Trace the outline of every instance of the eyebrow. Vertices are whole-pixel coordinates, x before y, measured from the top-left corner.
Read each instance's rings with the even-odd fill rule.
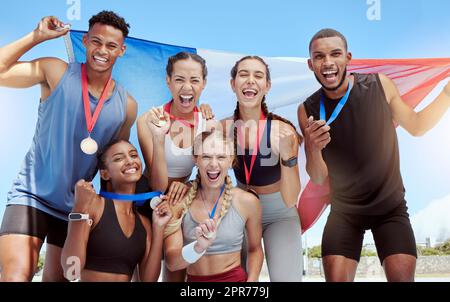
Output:
[[[122,152],[119,152],[112,155],[112,157],[114,157],[118,155],[123,155],[126,153]],[[129,153],[136,152],[137,154],[137,149],[131,149],[131,150],[127,152]]]

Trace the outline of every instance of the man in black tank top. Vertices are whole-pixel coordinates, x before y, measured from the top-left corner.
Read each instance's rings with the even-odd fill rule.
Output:
[[[307,99],[298,109],[299,124],[305,137],[305,147],[307,160],[306,168],[312,182],[322,184],[329,177],[332,195],[331,209],[322,238],[322,255],[326,281],[353,281],[360,255],[365,230],[372,230],[380,261],[383,266],[388,281],[414,281],[415,266],[417,258],[415,240],[407,211],[403,184],[400,170],[398,144],[394,121],[414,136],[423,135],[435,125],[450,106],[450,82],[434,101],[419,113],[415,112],[403,102],[395,84],[383,74],[347,74],[346,68],[352,56],[347,50],[347,41],[341,33],[331,29],[322,29],[311,39],[309,67],[314,73],[322,88]]]

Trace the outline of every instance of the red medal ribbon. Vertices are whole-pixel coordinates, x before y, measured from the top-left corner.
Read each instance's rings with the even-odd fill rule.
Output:
[[[247,187],[249,186],[250,180],[250,179],[256,158],[262,138],[262,133],[260,133],[260,127],[261,121],[266,122],[266,118],[265,113],[261,112],[260,120],[259,120],[257,128],[257,138],[255,141],[255,145],[252,151],[253,151],[251,156],[252,156],[250,165],[250,169],[247,167],[245,159],[243,159],[244,167],[245,174]],[[243,141],[242,143],[241,127],[237,127],[237,134],[239,143],[241,146],[245,146]]]
[[[110,87],[112,81],[112,77],[110,77],[105,86],[101,95],[98,103],[92,117],[91,115],[88,86],[88,82],[86,69],[86,65],[82,63],[82,91],[84,107],[86,122],[88,132],[91,133],[98,119],[101,110],[103,106]]]
[[[171,105],[173,104],[173,100],[164,105],[164,111],[167,112],[172,120],[176,120],[179,121],[186,126],[190,127],[191,128],[195,128],[195,125],[198,124],[198,114],[195,114],[195,113],[199,112],[198,108],[196,107],[194,107],[194,121],[195,120],[194,124],[190,122],[185,119],[177,117],[171,114]]]

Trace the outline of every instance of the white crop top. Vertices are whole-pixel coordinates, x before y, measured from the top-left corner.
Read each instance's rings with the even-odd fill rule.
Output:
[[[187,148],[180,148],[173,143],[170,133],[167,133],[165,139],[165,156],[167,165],[168,173],[168,178],[181,178],[189,176],[192,172],[195,165],[192,156],[192,146]],[[206,126],[206,122],[203,118],[201,112],[196,112],[198,115],[198,123],[194,138],[199,134],[204,131]]]

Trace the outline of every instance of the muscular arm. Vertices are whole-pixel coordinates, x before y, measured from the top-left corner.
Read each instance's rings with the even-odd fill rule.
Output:
[[[419,112],[416,112],[411,108],[402,100],[398,89],[393,81],[383,74],[379,74],[380,81],[382,85],[393,116],[393,119],[413,136],[421,136],[434,127],[439,121],[448,109],[450,106],[450,81],[445,87],[443,91],[427,106]]]
[[[138,109],[137,103],[134,98],[130,95],[129,96],[128,94],[126,119],[120,130],[119,134],[119,138],[122,139],[129,140],[131,127],[132,127],[136,119],[137,113],[137,107]]]
[[[308,118],[303,104],[301,104],[298,109],[298,118],[300,127],[305,139],[306,166],[307,173],[310,177],[311,181],[316,184],[322,184],[328,176],[328,169],[326,164],[322,156],[322,152],[320,149],[314,148],[313,143],[310,138],[315,138],[310,136],[312,129],[308,125]]]
[[[30,62],[19,62],[18,60],[28,51],[35,46],[47,40],[57,38],[66,34],[68,30],[59,32],[54,30],[56,26],[60,26],[63,24],[54,17],[47,17],[42,19],[37,28],[22,38],[5,46],[0,49],[0,86],[14,88],[27,88],[39,84],[42,86],[42,99],[46,98],[58,83],[67,68],[67,64],[61,60],[54,58],[42,58],[34,60]]]

